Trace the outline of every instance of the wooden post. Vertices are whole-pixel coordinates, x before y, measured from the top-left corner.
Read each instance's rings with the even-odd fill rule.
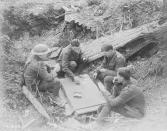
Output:
[[[50,117],[42,105],[32,94],[27,88],[26,86],[23,86],[23,92],[26,97],[33,105],[40,114],[49,120],[52,119]]]

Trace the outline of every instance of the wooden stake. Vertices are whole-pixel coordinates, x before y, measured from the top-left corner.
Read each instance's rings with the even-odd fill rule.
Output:
[[[40,114],[49,120],[52,119],[50,117],[42,105],[32,94],[27,88],[26,86],[23,86],[23,92],[26,97],[33,105]]]

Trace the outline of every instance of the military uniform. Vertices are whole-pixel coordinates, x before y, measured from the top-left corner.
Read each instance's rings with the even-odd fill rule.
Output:
[[[140,89],[136,87],[136,86],[131,80],[130,76],[130,72],[127,68],[123,67],[118,69],[118,74],[116,78],[114,78],[114,85],[112,95],[108,96],[104,94],[105,97],[107,101],[107,103],[104,107],[99,115],[98,120],[100,122],[104,120],[110,113],[112,111],[119,113],[127,117],[138,118],[140,118],[144,116],[145,110],[145,102],[144,95]],[[123,78],[125,79],[122,79]]]
[[[145,112],[144,109],[145,105],[145,101],[143,93],[138,88],[133,85],[129,85],[129,86],[123,89],[119,94],[119,95],[114,98],[113,97],[109,97],[108,100],[107,104],[106,104],[99,115],[98,119],[99,121],[103,121],[110,113],[112,111],[119,113],[126,117],[137,118],[141,118],[143,117]]]
[[[58,95],[59,91],[59,89],[60,89],[62,85],[61,85],[60,81],[56,80],[50,73],[48,73],[46,65],[41,61],[31,61],[27,66],[24,73],[24,77],[26,86],[27,86],[32,89],[35,90],[37,86],[40,92],[41,91],[47,91],[54,92],[55,95]]]
[[[66,75],[73,80],[74,80],[74,73],[73,73],[76,69],[78,65],[79,64],[80,64],[82,60],[81,57],[81,51],[78,46],[77,48],[78,48],[76,52],[75,49],[74,50],[72,45],[69,45],[63,49],[62,53],[61,53],[58,61],[59,61],[61,67],[61,71],[65,72]]]
[[[126,65],[126,61],[124,56],[118,52],[113,50],[113,49],[112,45],[104,45],[101,49],[102,52],[107,52],[107,56],[106,54],[103,59],[102,65],[101,67],[107,70],[104,71],[106,72],[101,72],[99,76],[102,80],[105,86],[108,91],[113,87],[113,80],[116,75],[116,70],[121,67],[124,67]]]
[[[114,71],[121,67],[123,67],[127,64],[126,63],[124,56],[118,52],[114,51],[113,51],[109,54],[111,55],[105,56],[104,57],[102,65],[102,69],[103,68],[110,70],[113,70]]]

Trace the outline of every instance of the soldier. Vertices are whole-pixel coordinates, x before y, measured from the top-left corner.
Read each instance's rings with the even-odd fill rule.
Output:
[[[115,77],[113,82],[114,84],[113,90],[111,95],[110,96],[105,93],[104,94],[105,97],[107,101],[107,103],[103,108],[98,117],[97,122],[99,123],[104,122],[105,119],[110,113],[112,111],[119,113],[125,116],[126,117],[137,118],[141,118],[144,116],[145,110],[145,101],[144,96],[141,90],[137,88],[135,84],[133,84],[130,78],[130,72],[127,68],[123,67],[119,69],[118,68],[118,72],[116,77]]]
[[[108,44],[104,45],[103,45],[101,49],[102,54],[103,52],[104,60],[103,58],[102,68],[115,71],[116,70],[121,67],[123,67],[127,64],[126,63],[124,56],[118,52],[117,52],[114,50],[112,45],[106,45]]]
[[[50,50],[48,46],[47,45],[39,44],[32,49],[32,50],[28,59],[26,63],[26,65],[24,73],[24,77],[25,85],[29,88],[33,90],[39,89],[39,91],[44,91],[42,92],[48,91],[54,93],[55,96],[59,96],[59,90],[62,86],[62,84],[55,78],[56,76],[57,75],[53,73],[49,73],[48,70],[47,66],[43,62],[48,60],[48,55],[50,52]]]
[[[82,52],[81,54],[80,44],[78,40],[77,39],[73,39],[75,40],[72,40],[71,44],[64,48],[61,54],[60,53],[59,61],[61,69],[61,72],[64,72],[66,76],[70,78],[71,80],[77,84],[79,84],[79,81],[75,78],[73,77],[75,76],[74,73],[76,70],[79,64],[80,64],[84,61],[86,61],[86,59],[84,58],[82,58]]]
[[[113,79],[116,75],[116,72],[118,68],[123,67],[127,64],[126,63],[124,56],[118,52],[117,52],[114,50],[112,45],[109,45],[107,44],[102,46],[101,51],[102,52],[104,57],[103,60],[102,64],[100,68],[97,72],[98,72],[97,78],[101,80],[104,84],[107,90],[109,90],[113,85]]]

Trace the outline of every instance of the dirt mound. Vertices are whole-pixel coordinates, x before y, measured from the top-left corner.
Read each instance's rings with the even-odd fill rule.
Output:
[[[4,24],[2,30],[2,32],[6,32],[6,36],[7,34],[10,38],[11,39],[18,39],[23,36],[26,32],[28,32],[30,36],[41,35],[43,33],[52,29],[56,29],[59,24],[64,20],[64,16],[62,16],[57,18],[57,16],[61,15],[66,12],[60,7],[62,6],[58,7],[51,4],[44,4],[30,3],[22,6],[11,6],[7,9],[5,10],[3,14],[4,20]]]

